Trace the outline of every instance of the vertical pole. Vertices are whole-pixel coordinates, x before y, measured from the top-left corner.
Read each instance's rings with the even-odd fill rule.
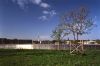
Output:
[[[69,42],[70,46],[70,54],[71,52],[71,41]]]
[[[59,41],[58,43],[58,51],[59,49]]]
[[[84,50],[84,46],[83,48],[84,44],[83,39],[82,41],[82,53]]]

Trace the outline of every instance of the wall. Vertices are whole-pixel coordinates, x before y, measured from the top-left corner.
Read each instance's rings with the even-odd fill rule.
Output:
[[[0,48],[3,49],[33,49],[33,45],[31,44],[0,44]]]
[[[57,46],[59,45],[51,44],[0,44],[0,49],[54,49],[52,50],[57,49],[58,49],[58,47],[62,50],[69,50],[69,45],[68,44],[64,44]],[[95,45],[97,44],[92,45],[94,44],[90,44],[88,45],[84,45],[85,48],[93,48],[100,49],[100,44]]]
[[[58,49],[58,45],[52,44],[0,44],[0,48],[3,49],[54,49],[52,50],[57,49]],[[60,45],[59,48],[62,49],[69,49],[67,45],[63,44],[64,45]]]

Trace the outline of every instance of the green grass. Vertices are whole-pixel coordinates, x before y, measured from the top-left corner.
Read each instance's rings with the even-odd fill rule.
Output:
[[[71,55],[70,56],[69,51],[61,50],[60,51],[54,50],[22,50],[6,49],[0,49],[0,66],[100,66],[100,51],[93,50],[89,51],[90,50],[86,51],[86,55]]]

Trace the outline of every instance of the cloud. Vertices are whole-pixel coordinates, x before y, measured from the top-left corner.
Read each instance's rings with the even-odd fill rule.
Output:
[[[57,14],[55,10],[51,10],[51,11],[44,10],[43,13],[44,14],[50,14],[48,15],[53,16]]]
[[[57,14],[55,10],[51,10],[51,11],[44,10],[42,13],[44,14],[38,18],[43,21],[48,20],[52,17],[56,15]]]
[[[41,0],[12,0],[12,2],[16,3],[23,9],[26,5],[27,4],[33,3],[32,4],[34,5],[35,4],[41,7],[46,8],[50,7],[50,5],[49,4],[44,2]]]
[[[36,4],[39,4],[43,1],[41,0],[30,0],[30,2],[32,2]]]
[[[12,0],[12,2],[16,3],[23,9],[24,8],[27,3],[28,5],[28,0]]]
[[[22,8],[24,8],[27,3],[27,0],[18,0],[17,4]]]
[[[51,10],[50,15],[53,16],[57,14],[58,13],[54,10]]]
[[[43,13],[44,14],[49,14],[49,11],[44,10]]]
[[[28,5],[26,4],[30,4],[30,3],[34,5],[38,5],[40,7],[44,8],[43,12],[42,10],[43,15],[38,18],[43,21],[47,20],[53,16],[57,14],[55,10],[50,10],[51,7],[48,3],[44,2],[42,1],[44,0],[12,0],[12,2],[17,3],[17,6],[18,4],[20,8],[23,9]],[[47,9],[48,9],[48,10],[47,11]]]
[[[40,20],[44,21],[48,20],[48,17],[45,15],[39,17]]]
[[[41,2],[43,3],[40,4],[41,7],[46,8],[50,7],[50,5],[46,3]]]

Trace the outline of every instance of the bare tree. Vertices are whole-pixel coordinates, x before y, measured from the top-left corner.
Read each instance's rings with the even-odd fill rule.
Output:
[[[79,34],[80,36],[87,33],[88,33],[91,28],[92,28],[94,24],[92,18],[89,17],[89,13],[88,9],[84,7],[80,7],[79,9],[75,10],[63,15],[62,20],[62,21],[64,25],[66,30],[69,30],[72,35],[73,33],[74,39],[74,40],[78,39],[77,40],[79,39]],[[75,48],[75,50],[79,48],[81,46],[79,46]],[[83,44],[82,47],[83,49]],[[81,51],[80,50],[80,52],[81,52]]]
[[[67,35],[70,33],[63,31],[66,29],[63,28],[63,24],[60,24],[56,26],[58,27],[54,28],[56,29],[52,31],[52,33],[51,37],[55,40],[57,40],[58,44],[58,51],[59,49],[59,44],[61,44],[62,39]]]
[[[77,41],[79,37],[79,35],[82,35],[88,33],[88,31],[92,28],[94,24],[92,18],[89,18],[89,12],[85,7],[81,7],[77,13],[76,14],[76,27],[77,31],[76,29]]]
[[[84,7],[80,7],[79,9],[75,11],[75,10],[63,15],[62,21],[65,23],[63,23],[66,27],[65,26],[66,30],[69,30],[74,36],[74,40],[77,39],[78,41],[78,36],[81,35],[88,33],[88,31],[92,28],[94,24],[92,18],[89,18],[89,11]]]

